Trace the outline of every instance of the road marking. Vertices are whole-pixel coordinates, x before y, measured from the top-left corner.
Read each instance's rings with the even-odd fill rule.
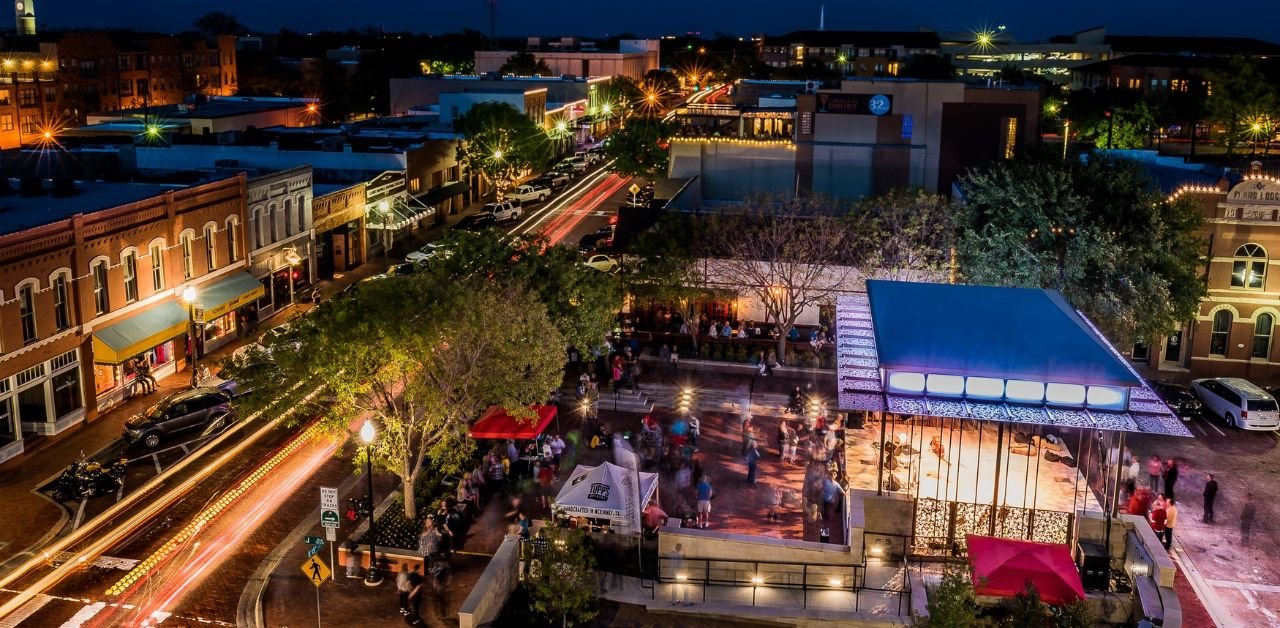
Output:
[[[157,454],[153,453],[151,456],[154,462],[157,474],[158,475],[162,474],[163,470]]]
[[[1211,428],[1225,438],[1226,434],[1210,421],[1206,420],[1205,423]]]
[[[103,610],[107,606],[103,601],[83,606],[76,614],[61,625],[61,628],[79,628]]]
[[[52,596],[40,593],[34,596],[26,603],[13,613],[0,621],[0,628],[15,628],[54,599]]]
[[[1205,582],[1215,587],[1232,588],[1242,590],[1268,592],[1271,593],[1280,593],[1280,585],[1276,585],[1257,583],[1250,583],[1224,580],[1206,579]]]
[[[88,499],[86,496],[84,499],[83,497],[78,508],[76,516],[72,526],[73,531],[79,527],[82,522]]]
[[[184,443],[180,445],[180,447],[184,453],[184,455],[189,455],[190,451],[185,443]]]
[[[1197,431],[1202,435],[1207,436],[1207,432],[1195,422],[1191,422],[1189,425]]]

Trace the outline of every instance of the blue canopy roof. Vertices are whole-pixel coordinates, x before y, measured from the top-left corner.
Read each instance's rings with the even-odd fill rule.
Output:
[[[880,369],[936,374],[948,374],[1091,385],[1140,386],[1144,384],[1107,343],[1057,292],[1050,290],[869,280],[867,286]]]

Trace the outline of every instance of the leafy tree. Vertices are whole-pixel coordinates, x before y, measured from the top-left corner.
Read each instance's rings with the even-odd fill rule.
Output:
[[[1094,624],[1094,614],[1089,604],[1083,600],[1079,600],[1063,605],[1049,607],[1055,628],[1091,628]]]
[[[415,478],[429,465],[445,473],[459,473],[475,447],[466,428],[491,404],[498,404],[514,414],[532,416],[526,405],[541,400],[560,383],[564,341],[535,295],[521,287],[476,277],[460,281],[428,273],[364,283],[355,295],[328,304],[317,313],[297,321],[290,336],[277,340],[271,354],[279,369],[253,393],[260,398],[275,398],[289,382],[323,382],[325,393],[304,403],[311,413],[321,415],[321,424],[333,435],[348,435],[353,425],[367,417],[377,424],[379,436],[368,452],[374,465],[401,478],[407,519],[416,518]]]
[[[667,138],[674,134],[676,128],[675,124],[656,117],[646,117],[629,119],[620,130],[611,135],[604,148],[606,156],[613,160],[612,169],[619,174],[630,177],[639,177],[651,182],[666,175],[669,161],[669,152],[665,144]]]
[[[1046,625],[1049,617],[1049,608],[1042,600],[1038,591],[1032,582],[1028,580],[1024,590],[1016,595],[1009,613],[1002,624],[1008,628],[1026,628]]]
[[[444,281],[457,276],[482,276],[505,285],[518,286],[534,294],[546,310],[564,343],[559,348],[562,354],[565,347],[570,345],[585,349],[600,345],[604,335],[612,326],[616,309],[621,300],[620,286],[616,278],[581,265],[578,253],[567,247],[551,245],[544,239],[525,236],[505,237],[496,229],[477,234],[459,232],[446,241],[452,253],[447,259],[430,266]]]
[[[628,77],[619,75],[612,78],[600,88],[600,102],[609,106],[610,112],[601,114],[607,117],[612,116],[621,116],[631,111],[634,106],[640,103],[644,97],[644,93],[640,84]]]
[[[960,569],[948,569],[942,576],[941,580],[937,585],[927,586],[927,598],[926,607],[929,614],[925,617],[916,617],[914,623],[917,628],[984,628],[990,625],[990,621],[979,617],[979,610],[974,589],[967,575]]]
[[[1095,118],[1090,125],[1080,127],[1079,136],[1092,141],[1098,148],[1130,149],[1139,149],[1147,147],[1152,132],[1157,126],[1154,112],[1145,101],[1139,100],[1131,106],[1113,108],[1112,118]]]
[[[697,352],[701,305],[725,296],[708,285],[705,263],[695,251],[695,243],[701,236],[700,224],[697,219],[687,214],[671,212],[667,214],[651,229],[642,234],[633,250],[643,262],[636,264],[625,264],[619,276],[623,282],[625,291],[639,303],[664,303],[690,327],[692,347]]]
[[[530,609],[550,619],[559,618],[562,626],[576,625],[590,621],[598,614],[594,567],[596,560],[586,544],[585,534],[582,530],[546,526],[539,532],[545,536],[546,544],[536,541],[532,544],[534,555],[529,577],[525,579],[524,585],[530,595]],[[537,549],[540,545],[546,549],[541,551]]]
[[[207,36],[220,35],[244,35],[249,33],[249,29],[241,23],[232,15],[219,11],[214,11],[197,18],[193,23],[193,27],[199,32]]]
[[[472,106],[468,112],[454,121],[454,128],[466,138],[460,148],[462,159],[470,169],[480,173],[503,193],[522,172],[543,165],[550,157],[552,146],[545,133],[528,117],[509,104],[501,102],[481,102]]]
[[[896,190],[881,196],[867,198],[855,205],[850,215],[850,230],[857,242],[853,249],[862,255],[857,261],[867,278],[909,281],[944,281],[949,269],[955,207],[945,198],[918,190]]]
[[[1207,100],[1207,111],[1210,119],[1226,127],[1220,141],[1226,146],[1228,159],[1232,156],[1236,146],[1252,137],[1252,121],[1275,118],[1280,107],[1280,99],[1273,84],[1263,72],[1256,59],[1237,56],[1230,59],[1226,67],[1210,74],[1213,89]]]
[[[821,200],[801,199],[756,199],[737,215],[720,215],[711,219],[707,237],[708,257],[716,257],[713,273],[735,278],[742,290],[755,296],[764,308],[767,318],[779,327],[777,354],[780,360],[785,360],[787,337],[803,312],[832,300],[837,291],[846,288],[853,271],[846,252],[852,242],[841,220],[831,215],[831,207]]]
[[[1128,160],[1093,157],[1084,163],[1047,158],[1031,158],[1001,163],[969,174],[961,182],[965,201],[957,217],[957,243],[960,274],[970,283],[1059,289],[1073,305],[1090,317],[1117,345],[1164,334],[1195,314],[1204,289],[1198,275],[1203,244],[1198,233],[1202,218],[1194,206],[1184,201],[1171,201],[1157,192],[1140,164]]]
[[[948,59],[939,55],[929,54],[916,54],[908,57],[900,68],[898,76],[908,78],[943,80],[954,79],[956,72],[956,68]]]
[[[512,55],[498,70],[499,74],[504,75],[511,74],[517,76],[531,76],[535,75],[550,76],[553,72],[546,63],[529,52],[519,52]]]

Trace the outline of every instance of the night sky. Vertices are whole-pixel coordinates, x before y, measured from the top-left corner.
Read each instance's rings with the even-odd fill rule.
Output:
[[[1071,0],[1067,2],[992,0],[826,0],[827,29],[914,30],[923,25],[939,31],[971,31],[1005,25],[1018,40],[1028,41],[1104,25],[1110,33],[1187,35],[1248,36],[1280,41],[1273,27],[1280,19],[1280,0],[1237,0],[1226,5],[1202,0]],[[167,32],[187,29],[196,17],[210,10],[230,12],[256,31],[274,32],[283,26],[302,31],[382,26],[388,29],[438,33],[469,27],[488,32],[488,0],[216,0],[208,2],[174,2],[170,0],[35,0],[40,25],[52,28],[119,27]],[[795,29],[817,28],[820,0],[633,0],[624,2],[579,0],[497,0],[499,35],[600,35],[622,32],[657,35],[699,31],[708,37],[718,32],[742,35],[758,32],[780,33]]]

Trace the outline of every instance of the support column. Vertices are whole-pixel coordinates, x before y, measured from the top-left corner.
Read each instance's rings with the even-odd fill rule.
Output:
[[[995,523],[999,506],[997,503],[997,496],[999,495],[1001,474],[1001,462],[1003,446],[1003,441],[1004,423],[999,421],[998,425],[996,450],[993,491],[991,503],[992,505],[992,512],[989,521],[989,536],[995,536]]]

